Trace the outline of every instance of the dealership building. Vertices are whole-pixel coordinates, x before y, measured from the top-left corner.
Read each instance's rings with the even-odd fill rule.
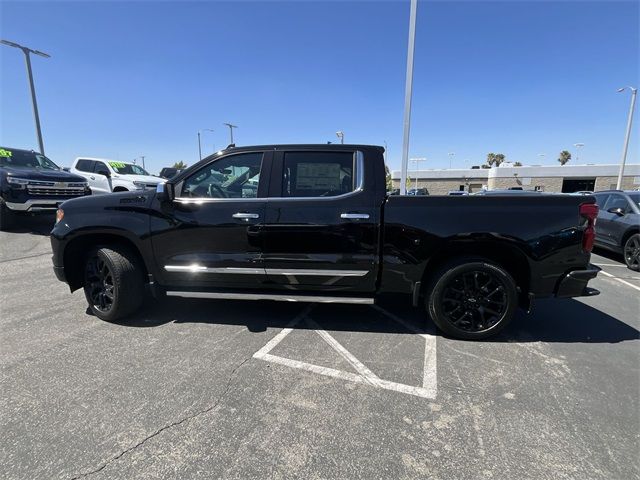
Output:
[[[486,169],[476,167],[468,169],[431,169],[407,171],[410,182],[409,188],[427,188],[429,195],[445,195],[451,191],[465,191],[471,193],[484,189],[490,190],[515,188],[529,190],[570,193],[578,191],[594,191],[615,189],[620,164],[557,165],[553,166],[536,165],[515,167],[512,163],[503,162],[500,166]],[[640,188],[640,164],[626,164],[622,185],[622,189],[633,190]],[[401,171],[392,171],[393,188],[399,188]]]

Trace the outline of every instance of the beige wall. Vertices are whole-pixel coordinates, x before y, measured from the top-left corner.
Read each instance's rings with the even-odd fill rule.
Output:
[[[543,187],[542,191],[549,192],[560,192],[562,189],[562,177],[535,177],[529,178],[523,181],[522,179],[493,177],[488,179],[488,185],[489,189],[508,189],[512,187],[520,187],[526,190],[534,190],[537,185]]]
[[[617,177],[597,177],[595,184],[595,191],[606,190],[611,189],[616,187],[617,181]],[[622,189],[625,190],[631,190],[640,187],[640,184],[634,184],[634,177],[630,176],[623,176]]]
[[[459,190],[459,185],[467,185],[463,179],[444,179],[424,180],[418,179],[418,188],[427,188],[430,195],[447,195],[450,190]],[[394,188],[400,188],[400,182],[396,180],[393,181]],[[409,188],[415,188],[416,183],[414,178]],[[470,183],[476,183],[475,181]],[[464,188],[468,190],[468,187]]]

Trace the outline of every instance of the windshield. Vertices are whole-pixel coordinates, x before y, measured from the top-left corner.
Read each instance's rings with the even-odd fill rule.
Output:
[[[120,162],[114,162],[109,162],[109,164],[113,170],[117,173],[121,174],[138,175],[149,175],[149,173],[141,167],[137,165]]]
[[[0,148],[0,166],[25,169],[34,169],[61,170],[53,161],[38,153],[18,150],[13,150],[4,148]]]
[[[632,201],[632,202],[636,204],[636,206],[640,208],[640,191],[639,193],[635,193],[629,194],[629,196]]]

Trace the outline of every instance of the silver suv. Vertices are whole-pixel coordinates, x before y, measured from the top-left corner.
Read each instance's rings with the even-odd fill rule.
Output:
[[[596,232],[595,245],[615,252],[623,254],[625,262],[628,268],[635,271],[640,271],[640,191],[623,191],[613,190],[598,192],[594,194],[600,208],[596,226]]]

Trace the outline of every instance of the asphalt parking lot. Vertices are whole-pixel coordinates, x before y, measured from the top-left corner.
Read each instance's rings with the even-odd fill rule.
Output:
[[[149,478],[154,479],[247,478],[620,479],[640,478],[640,374],[640,274],[629,271],[614,255],[594,255],[592,261],[604,269],[592,285],[602,291],[600,296],[582,299],[539,301],[531,315],[522,314],[497,338],[478,344],[439,337],[431,325],[424,326],[422,312],[403,305],[347,306],[184,300],[149,301],[143,311],[127,324],[109,324],[87,314],[83,292],[72,293],[52,275],[48,237],[49,219],[37,218],[13,233],[0,233],[0,325],[1,339],[0,478],[7,479]]]

